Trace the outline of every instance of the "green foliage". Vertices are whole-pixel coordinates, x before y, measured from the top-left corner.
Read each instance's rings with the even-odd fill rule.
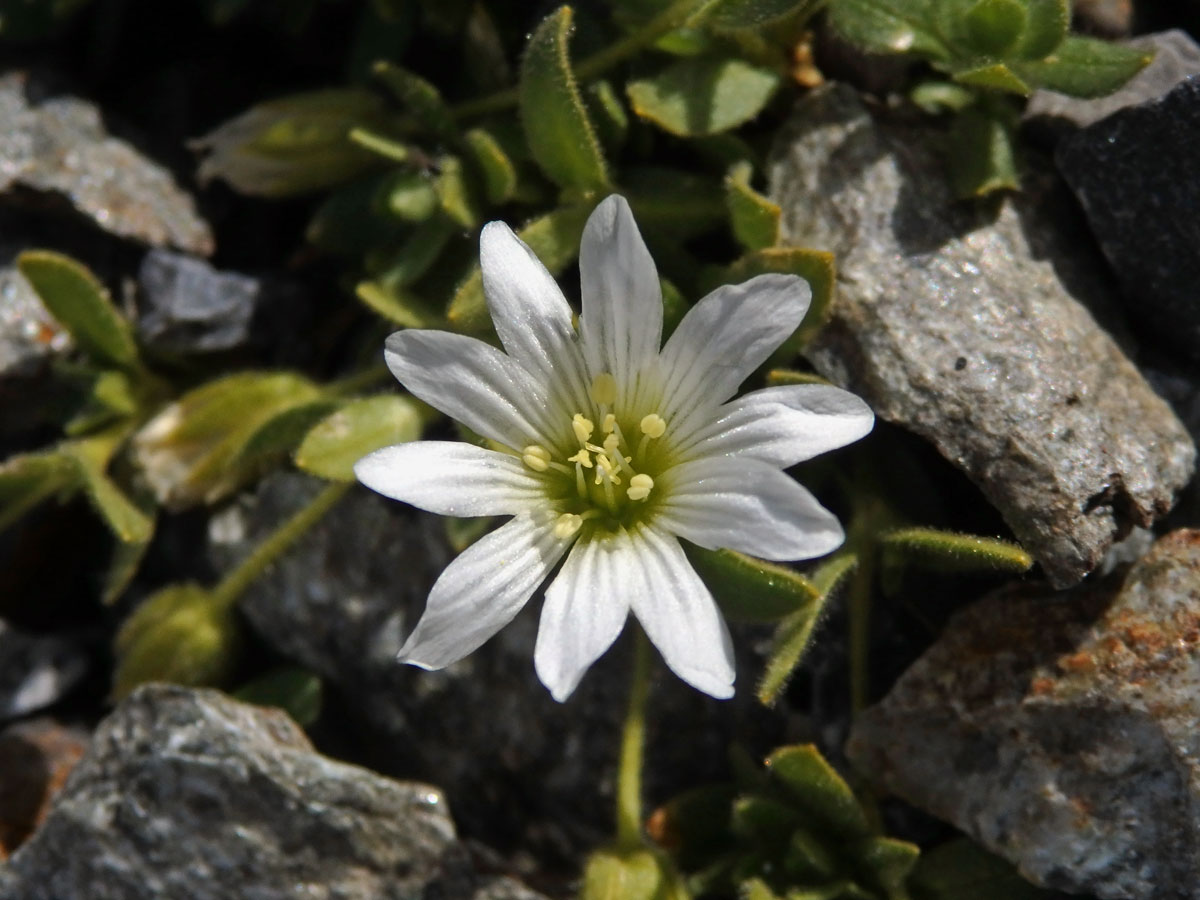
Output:
[[[241,686],[233,692],[233,696],[247,703],[282,709],[304,728],[312,725],[320,715],[323,701],[323,685],[319,676],[309,670],[296,666],[280,666],[270,670]]]
[[[825,897],[831,900],[909,900],[906,884],[920,853],[915,845],[879,834],[871,815],[860,803],[847,783],[811,744],[780,747],[767,758],[765,772],[744,772],[736,785],[714,785],[690,791],[670,801],[651,818],[657,838],[670,847],[688,876],[688,884],[694,895],[787,898]]]
[[[833,0],[829,6],[830,23],[847,39],[874,52],[905,54],[924,59],[951,79],[975,93],[976,101],[953,99],[943,105],[961,112],[952,130],[949,154],[956,191],[965,198],[1019,187],[1013,136],[1014,111],[988,95],[1026,96],[1039,87],[1079,97],[1099,97],[1117,90],[1151,60],[1144,51],[1069,34],[1070,10],[1069,0]],[[945,89],[938,98],[926,83],[914,99],[924,107],[951,98]]]
[[[703,56],[681,60],[670,64],[655,76],[630,82],[627,88],[630,103],[635,113],[673,134],[690,137],[714,134],[732,129],[756,117],[763,109],[781,82],[781,75],[776,71],[735,58]]]
[[[579,894],[580,900],[690,900],[690,895],[670,860],[663,854],[647,848],[624,850],[617,848],[603,848],[592,853],[585,866],[583,884]]]
[[[393,395],[383,395],[348,401],[308,431],[294,453],[295,464],[301,469],[330,480],[354,481],[353,465],[363,456],[382,447],[415,440],[420,436],[423,422],[419,409],[411,399]]]
[[[750,557],[733,550],[708,550],[689,544],[686,549],[688,558],[718,602],[727,616],[739,621],[776,622],[800,611],[807,610],[820,601],[821,594],[810,581],[790,568]]]

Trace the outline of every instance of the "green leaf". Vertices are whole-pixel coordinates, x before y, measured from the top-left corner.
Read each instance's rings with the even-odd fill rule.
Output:
[[[113,677],[112,699],[120,700],[141,684],[156,680],[198,686],[221,685],[233,671],[242,642],[242,628],[236,615],[230,607],[214,603],[210,594],[198,585],[188,583],[168,586],[144,601],[123,624],[113,643],[117,661]]]
[[[784,900],[780,896],[773,891],[765,882],[758,878],[754,878],[747,881],[742,884],[739,891],[739,900]]]
[[[673,134],[687,137],[719,133],[736,127],[758,116],[782,81],[779,71],[753,65],[741,59],[705,56],[673,62],[655,76],[628,82],[627,91],[634,113]]]
[[[932,115],[936,115],[946,112],[959,112],[975,103],[977,96],[976,92],[957,84],[939,80],[919,82],[910,92],[909,99],[923,111]]]
[[[196,149],[209,151],[197,172],[202,183],[218,177],[243,194],[271,197],[291,196],[319,190],[345,181],[379,164],[380,156],[349,140],[349,133],[356,128],[371,130],[384,123],[384,103],[373,92],[351,89],[332,89],[297,94],[257,105],[190,144]]]
[[[972,900],[1049,900],[1060,895],[1036,887],[1021,878],[1014,866],[967,839],[963,838],[951,841],[921,855],[909,883],[913,896],[919,900],[961,900],[968,897]]]
[[[718,602],[726,616],[741,621],[774,622],[797,611],[811,607],[820,600],[820,595],[808,580],[790,568],[757,559],[730,549],[709,550],[692,545],[685,545],[685,551],[690,561]]]
[[[374,65],[372,71],[376,78],[386,86],[408,113],[414,117],[422,128],[441,140],[454,140],[459,132],[453,114],[436,87],[430,82],[413,72],[389,61],[381,60]]]
[[[438,159],[439,172],[434,182],[435,190],[442,209],[451,221],[468,230],[475,228],[480,223],[481,214],[472,189],[460,160],[453,156],[443,156]]]
[[[360,459],[376,449],[419,439],[422,429],[422,418],[415,403],[408,398],[390,395],[352,400],[322,420],[307,433],[294,455],[296,465],[303,470],[330,480],[354,481],[353,465]]]
[[[624,145],[629,129],[629,116],[621,99],[609,81],[601,79],[592,83],[585,88],[585,98],[601,143],[606,150],[614,153]]]
[[[39,504],[52,496],[73,493],[81,484],[82,476],[70,455],[59,446],[51,450],[14,456],[0,464],[0,531],[6,529]]]
[[[305,435],[323,418],[336,408],[338,402],[331,397],[318,396],[307,401],[288,405],[275,411],[272,415],[266,417],[252,430],[228,463],[229,468],[244,470],[249,473],[280,456],[293,452]]]
[[[493,204],[502,204],[513,198],[517,188],[517,173],[514,164],[495,138],[488,132],[480,128],[475,128],[467,132],[464,136],[466,147],[470,151],[472,160],[482,174],[485,192],[489,202]]]
[[[838,861],[827,845],[808,829],[798,828],[792,832],[785,860],[785,866],[789,874],[793,878],[802,882],[825,881],[834,877],[838,871]]]
[[[406,289],[401,285],[380,279],[361,282],[355,286],[355,294],[366,306],[389,321],[404,327],[419,328],[433,327],[441,322],[442,317],[428,301]]]
[[[153,531],[154,520],[126,495],[105,473],[102,466],[88,453],[75,451],[73,455],[78,466],[82,485],[93,507],[116,537],[123,543],[143,544],[149,541]]]
[[[1030,86],[1013,72],[1008,66],[1002,63],[986,63],[986,64],[954,70],[952,76],[955,81],[962,84],[1026,96],[1032,92]]]
[[[65,435],[72,436],[83,434],[112,423],[116,420],[128,418],[137,414],[140,405],[136,396],[134,387],[126,373],[118,370],[108,369],[95,373],[82,408],[64,426]]]
[[[323,685],[319,676],[309,670],[296,666],[279,666],[244,684],[233,693],[234,698],[250,704],[281,709],[288,713],[300,726],[307,727],[313,724],[319,716],[323,701]]]
[[[586,862],[579,900],[690,900],[689,895],[673,865],[665,855],[649,849],[640,848],[629,850],[607,848],[594,851]]]
[[[815,10],[819,4],[819,0],[709,0],[691,20],[722,28],[757,28],[788,17]]]
[[[411,231],[399,248],[378,260],[374,258],[377,254],[368,254],[369,265],[381,267],[375,280],[385,292],[399,291],[411,286],[430,270],[458,228],[448,218],[439,215],[421,224]]]
[[[543,20],[530,38],[523,60],[518,88],[520,117],[532,156],[549,178],[561,187],[577,189],[586,192],[607,190],[609,185],[607,166],[571,69],[567,45],[573,14],[570,7],[562,6]]]
[[[577,258],[584,225],[591,210],[591,204],[564,206],[536,219],[519,230],[517,234],[536,254],[552,275],[557,275]],[[491,326],[483,290],[482,277],[477,265],[473,271],[461,285],[451,301],[447,314],[448,320],[457,331],[478,332]]]
[[[637,221],[652,243],[679,242],[713,229],[725,222],[728,215],[721,183],[712,178],[661,166],[630,166],[623,171],[621,185]]]
[[[773,797],[751,794],[736,798],[731,808],[730,825],[734,834],[756,848],[779,850],[786,846],[791,833],[802,821],[800,814],[791,805]]]
[[[1032,85],[1076,97],[1093,98],[1107,95],[1120,88],[1152,60],[1154,54],[1141,49],[1119,45],[1092,38],[1068,36],[1052,54],[1041,61],[1014,63],[1013,67],[1018,74]]]
[[[892,896],[894,892],[902,890],[909,875],[917,863],[920,856],[920,848],[912,843],[888,837],[872,836],[849,846],[848,851],[869,874],[874,885]]]
[[[1012,58],[1039,60],[1051,54],[1067,36],[1071,20],[1070,0],[1024,0],[1027,8],[1027,20],[1025,30],[1019,43],[1010,54]]]
[[[45,307],[70,333],[80,348],[99,363],[128,369],[137,365],[138,353],[130,326],[114,307],[107,291],[86,267],[63,255],[50,251],[33,250],[21,253],[17,260],[18,269],[36,291]]]
[[[1016,164],[1013,130],[1006,121],[976,106],[959,114],[952,124],[949,135],[952,184],[959,198],[980,197],[999,190],[1017,190],[1021,186]]]
[[[112,605],[123,595],[137,573],[150,545],[150,539],[142,541],[120,541],[116,542],[103,579],[101,599],[103,604]],[[138,503],[143,512],[148,512],[147,505]]]
[[[802,660],[825,605],[828,593],[818,595],[817,600],[791,614],[779,624],[773,638],[771,651],[755,694],[762,704],[769,707],[774,705]]]
[[[730,282],[739,282],[760,274],[771,273],[795,274],[804,279],[812,290],[812,301],[804,320],[796,331],[771,358],[781,361],[793,359],[796,355],[828,320],[832,308],[836,278],[835,259],[833,253],[796,247],[765,248],[745,256],[729,267],[727,277]]]
[[[948,532],[930,528],[906,528],[883,535],[881,539],[886,561],[893,564],[909,565],[940,572],[1002,572],[1020,574],[1032,568],[1033,559],[1023,548],[1014,543],[1002,540]]]
[[[346,136],[350,142],[391,162],[404,164],[410,161],[414,154],[410,146],[398,140],[363,127],[352,127]]]
[[[772,775],[798,803],[805,813],[818,819],[837,836],[844,839],[861,838],[871,835],[865,814],[848,785],[811,743],[781,748],[768,756],[767,765]]]
[[[784,369],[772,369],[766,373],[766,382],[768,386],[794,385],[801,384],[832,384],[829,380],[815,373]]]
[[[912,53],[936,60],[950,60],[953,55],[940,35],[934,16],[936,8],[935,0],[837,0],[828,6],[829,22],[845,39],[867,50],[882,53]]]
[[[412,170],[403,170],[393,174],[379,187],[380,198],[388,213],[406,222],[422,222],[430,218],[439,208],[438,194],[431,179],[426,173]]]
[[[964,19],[964,24],[971,47],[978,53],[985,56],[1002,57],[1016,45],[1026,28],[1027,14],[1025,5],[1017,0],[978,0],[968,11]]]
[[[746,162],[731,169],[725,180],[726,196],[734,236],[747,251],[755,251],[773,246],[778,242],[781,213],[780,207],[750,187],[749,180],[752,169],[751,163]]]

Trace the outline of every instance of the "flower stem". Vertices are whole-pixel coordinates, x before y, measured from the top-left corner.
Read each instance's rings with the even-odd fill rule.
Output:
[[[645,737],[645,710],[648,693],[650,653],[649,642],[642,628],[635,623],[634,662],[627,714],[624,723],[620,754],[616,799],[617,846],[623,850],[634,850],[642,847],[641,784]]]
[[[574,68],[576,78],[581,81],[589,80],[636,53],[665,34],[681,26],[705,0],[677,0],[637,31],[613,43],[582,61]],[[495,93],[461,103],[453,107],[452,112],[455,118],[464,119],[499,111],[517,104],[520,95],[516,86]]]
[[[213,589],[210,595],[212,602],[218,609],[232,605],[250,585],[270,565],[329,511],[351,486],[352,482],[334,482],[327,485],[306,505],[299,510],[257,547]]]

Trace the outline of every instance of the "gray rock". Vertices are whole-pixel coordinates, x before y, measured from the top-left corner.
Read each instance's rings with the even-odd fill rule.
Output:
[[[249,900],[335,900],[408,900],[415,897],[538,899],[508,880],[476,875],[438,790],[421,784],[399,783],[316,754],[302,731],[282,712],[243,705],[218,692],[153,684],[136,691],[99,725],[86,755],[72,773],[43,825],[12,857],[0,882],[3,900],[224,900],[233,896]]]
[[[1091,99],[1076,98],[1046,90],[1035,91],[1025,110],[1025,118],[1048,117],[1064,120],[1080,127],[1090,125],[1123,108],[1160,98],[1188,76],[1200,74],[1200,47],[1184,30],[1174,29],[1167,31],[1144,35],[1126,42],[1129,46],[1154,52],[1154,60],[1125,85],[1110,95]]]
[[[1132,324],[1194,361],[1200,361],[1200,305],[1196,301],[1196,286],[1200,281],[1200,160],[1195,152],[1200,143],[1200,77],[1188,78],[1159,100],[1127,108],[1081,130],[1059,144],[1055,162],[1085,209],[1090,225],[1122,285]]]
[[[791,243],[834,251],[838,260],[838,295],[831,319],[806,353],[821,374],[865,397],[877,414],[924,437],[977,484],[1057,587],[1074,584],[1099,564],[1111,542],[1134,525],[1147,526],[1167,511],[1192,472],[1196,450],[1183,427],[1077,297],[1085,297],[1103,312],[1109,289],[1088,250],[1057,217],[1053,187],[1031,181],[1028,192],[1003,202],[970,204],[953,201],[928,127],[874,120],[851,89],[833,85],[808,96],[780,138],[769,171],[772,197],[783,207],[783,225]]]
[[[628,689],[631,658],[625,639],[593,666],[569,702],[557,704],[537,679],[532,665],[539,606],[537,600],[481,648],[446,670],[429,672],[396,663],[395,656],[424,607],[429,588],[451,558],[443,521],[357,487],[245,595],[240,608],[258,632],[279,652],[325,676],[380,754],[366,761],[384,772],[401,772],[436,781],[446,791],[462,830],[508,853],[530,853],[544,863],[575,869],[582,853],[611,838],[613,775]],[[768,747],[783,740],[781,720],[758,705],[750,688],[756,658],[744,641],[748,634],[737,630],[740,692],[734,701],[717,702],[687,687],[659,665],[650,703],[646,782],[647,804],[661,802],[685,787],[724,776],[727,747],[735,737],[751,746]],[[321,487],[303,476],[280,474],[267,478],[253,497],[242,497],[211,522],[209,556],[215,569],[225,571]]]
[[[884,700],[858,718],[847,750],[859,769],[887,789],[959,827],[1018,866],[1023,875],[1045,886],[1112,899],[1200,898],[1200,638],[1200,531],[1179,531],[1163,537],[1121,582],[1092,583],[1064,595],[1036,586],[1016,585],[997,591],[955,616],[935,645],[905,673]]]
[[[0,721],[21,717],[50,705],[62,698],[83,678],[89,667],[88,657],[80,642],[61,635],[34,635],[19,631],[0,620]]]
[[[192,199],[178,187],[167,170],[138,153],[130,144],[108,135],[96,106],[70,96],[49,96],[48,90],[25,72],[11,72],[0,78],[0,121],[5,122],[0,138],[0,193],[11,193],[17,188],[61,195],[80,213],[92,220],[103,231],[154,246],[173,246],[206,256],[213,251],[213,238],[207,223],[198,216]]]
[[[67,353],[73,345],[70,335],[48,313],[34,290],[11,262],[17,251],[13,248],[5,247],[0,250],[0,258],[5,264],[0,267],[0,408],[4,408],[2,431],[11,434],[32,429],[48,420],[47,381],[46,376],[53,361]]]

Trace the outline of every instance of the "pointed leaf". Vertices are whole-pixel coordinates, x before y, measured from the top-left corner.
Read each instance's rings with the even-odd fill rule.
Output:
[[[778,71],[753,65],[741,59],[705,56],[673,62],[655,76],[628,82],[627,91],[634,112],[672,134],[683,136],[709,135],[734,128],[758,116],[783,80]]]
[[[724,613],[735,620],[766,622],[776,621],[799,610],[808,608],[819,602],[820,596],[810,582],[797,572],[784,566],[760,560],[732,550],[709,550],[688,544],[686,551],[688,558],[720,605]]]
[[[567,44],[572,25],[573,11],[564,5],[543,20],[530,38],[522,64],[519,86],[519,110],[528,145],[533,157],[549,178],[563,188],[574,188],[586,192],[607,190],[609,183],[607,167],[570,66]]]
[[[461,160],[453,156],[443,156],[438,159],[439,172],[434,184],[435,190],[442,209],[451,221],[468,230],[480,225],[481,215],[472,187],[464,171]]]
[[[7,528],[43,501],[55,495],[69,493],[81,486],[82,476],[69,453],[64,450],[60,448],[34,453],[17,455],[0,464],[0,531]]]
[[[113,553],[104,576],[101,599],[105,605],[112,605],[123,595],[137,573],[150,545],[150,539],[140,541],[118,541],[114,543]],[[138,504],[143,512],[147,511],[145,506]]]
[[[517,174],[514,164],[495,138],[488,132],[480,128],[474,128],[464,135],[466,145],[472,156],[473,161],[482,174],[486,194],[489,202],[493,204],[503,204],[513,197],[517,188]]]
[[[893,564],[904,564],[941,572],[1000,572],[1021,573],[1029,570],[1033,563],[1032,557],[1019,545],[1003,540],[949,532],[928,528],[909,528],[891,532],[881,538],[886,561]]]
[[[250,704],[281,709],[288,713],[297,724],[306,728],[314,723],[320,715],[323,699],[323,685],[320,677],[309,670],[296,666],[281,666],[270,670],[238,688],[233,694],[236,699]]]
[[[303,470],[330,480],[354,481],[353,465],[366,454],[383,447],[415,440],[420,437],[423,423],[416,404],[408,398],[392,395],[383,395],[350,401],[322,420],[308,432],[294,454],[296,465]]]
[[[920,849],[916,844],[888,837],[873,836],[858,842],[848,848],[848,852],[870,876],[873,883],[891,896],[893,892],[901,890],[920,857]]]
[[[765,669],[757,687],[756,695],[761,703],[769,707],[774,705],[802,661],[829,595],[824,594],[811,604],[794,612],[780,623],[776,630]]]
[[[805,813],[818,819],[836,835],[844,839],[868,837],[870,833],[868,821],[854,794],[844,780],[811,743],[781,748],[773,753],[766,761],[771,774],[797,802]]]
[[[529,246],[553,275],[557,275],[577,258],[584,225],[591,210],[590,204],[562,207],[531,221],[516,233]],[[454,328],[461,331],[476,332],[490,328],[490,320],[483,291],[482,277],[477,265],[473,271],[460,286],[449,306],[447,317]]]
[[[149,541],[153,531],[154,520],[136,504],[106,475],[102,469],[84,455],[75,457],[80,468],[83,487],[92,505],[119,541],[125,543],[144,544]]]
[[[1035,86],[1080,98],[1093,98],[1107,95],[1120,88],[1152,60],[1154,54],[1143,49],[1115,44],[1092,38],[1068,36],[1051,55],[1040,61],[1014,63],[1013,68],[1025,80]]]
[[[778,242],[781,213],[780,207],[752,188],[748,182],[752,167],[748,162],[732,168],[725,180],[726,196],[734,236],[747,251],[755,251],[773,246]]]
[[[815,373],[784,369],[772,369],[766,375],[767,386],[773,386],[803,384],[832,384],[829,380]]]
[[[86,267],[63,255],[50,251],[26,251],[18,256],[17,267],[37,293],[48,311],[68,330],[80,348],[99,363],[124,368],[136,366],[138,354],[130,326],[115,308],[107,291]]]

